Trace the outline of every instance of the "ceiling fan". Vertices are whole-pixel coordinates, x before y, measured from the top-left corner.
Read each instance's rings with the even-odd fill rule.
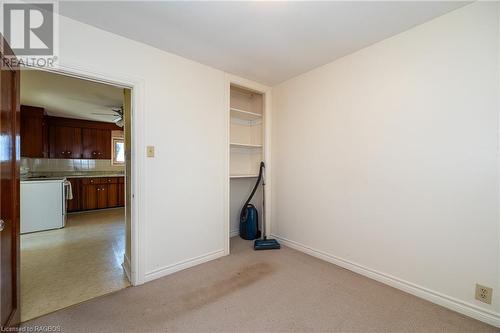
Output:
[[[123,106],[118,106],[120,107],[111,107],[110,109],[112,113],[102,113],[94,112],[91,114],[98,115],[111,116],[115,117],[113,120],[113,121],[117,126],[122,127],[124,126],[123,115]]]

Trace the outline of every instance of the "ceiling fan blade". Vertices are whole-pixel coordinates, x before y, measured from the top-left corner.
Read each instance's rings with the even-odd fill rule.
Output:
[[[116,116],[116,114],[110,113],[96,113],[94,112],[91,114],[96,115],[101,115],[112,116]]]

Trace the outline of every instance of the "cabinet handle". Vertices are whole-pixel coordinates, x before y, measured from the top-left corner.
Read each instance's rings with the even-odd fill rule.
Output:
[[[67,152],[64,151],[62,151],[61,154],[63,155]]]
[[[0,231],[3,231],[5,227],[5,223],[4,220],[0,219]]]
[[[71,154],[71,151],[66,152],[69,154]]]

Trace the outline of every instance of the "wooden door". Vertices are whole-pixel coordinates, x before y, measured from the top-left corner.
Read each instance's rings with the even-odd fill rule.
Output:
[[[83,158],[88,159],[111,159],[111,131],[107,129],[89,128],[82,128],[82,136]]]
[[[97,192],[97,208],[101,209],[103,208],[107,208],[108,206],[108,185],[98,185]]]
[[[97,190],[99,185],[91,184],[86,184],[82,186],[83,204],[83,209],[85,210],[89,210],[96,209],[98,205],[97,204]]]
[[[67,158],[78,159],[82,158],[82,135],[81,128],[71,127],[69,127],[67,131],[68,131],[67,136],[68,137],[67,144],[67,152],[68,150]]]
[[[78,211],[82,209],[80,203],[81,202],[80,195],[80,179],[76,178],[68,178],[68,180],[71,184],[72,189],[73,199],[67,201],[67,211],[70,212]]]
[[[82,150],[83,158],[86,159],[93,159],[97,158],[97,145],[98,131],[97,129],[87,128],[83,128],[82,131]]]
[[[66,152],[67,152],[65,136],[65,132],[63,127],[51,125],[48,130],[49,134],[49,154],[50,158],[66,158]]]
[[[118,186],[118,201],[117,205],[120,207],[125,206],[125,184],[123,183],[119,183]]]
[[[107,185],[107,207],[111,208],[112,207],[117,207],[118,205],[119,198],[117,197],[119,196],[118,192],[119,184],[115,183],[111,183]]]
[[[111,131],[109,130],[99,130],[98,143],[98,153],[99,153],[97,158],[102,159],[111,159]]]
[[[49,126],[49,146],[50,158],[55,158],[68,159],[73,158],[77,159],[81,158],[82,154],[82,134],[80,128],[66,126],[54,125]]]
[[[0,327],[18,325],[20,316],[19,301],[19,230],[20,224],[19,183],[20,149],[17,145],[20,137],[20,120],[19,89],[20,76],[18,71],[5,66],[4,55],[13,53],[0,34],[0,40],[3,44],[5,53],[0,53],[1,62],[0,77],[0,137],[2,138],[0,146],[0,199],[0,217],[1,221],[0,242]]]
[[[20,136],[21,140],[21,157],[40,158],[44,158],[44,109],[42,108],[22,105],[21,107],[20,128],[21,132]]]

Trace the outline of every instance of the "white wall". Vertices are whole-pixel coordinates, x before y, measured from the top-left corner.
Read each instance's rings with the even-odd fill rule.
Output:
[[[135,86],[133,98],[135,132],[133,134],[135,154],[133,158],[137,182],[134,186],[135,202],[134,216],[138,224],[132,242],[139,245],[132,254],[141,263],[134,270],[138,283],[150,280],[196,263],[223,255],[226,242],[224,232],[227,204],[226,195],[228,183],[227,157],[228,111],[226,107],[227,86],[226,73],[60,16],[60,54],[59,63],[63,69],[122,82],[132,82]],[[155,145],[156,158],[145,158],[145,145]]]
[[[499,50],[498,3],[476,3],[465,7],[290,80],[273,88],[273,233],[298,248],[481,319],[500,325],[498,178],[499,117],[498,112]],[[475,282],[494,287],[493,304],[487,305],[474,300]]]

